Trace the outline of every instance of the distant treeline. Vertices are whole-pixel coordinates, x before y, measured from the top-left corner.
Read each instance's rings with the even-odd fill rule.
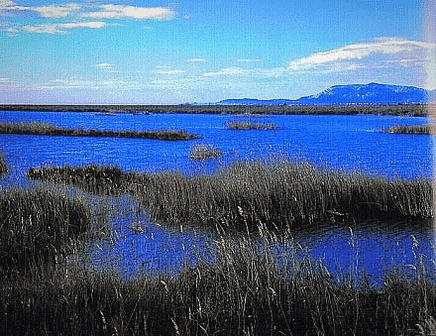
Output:
[[[175,113],[210,114],[343,114],[345,115],[366,114],[401,115],[418,116],[424,116],[428,115],[428,105],[424,104],[407,104],[385,105],[358,104],[354,105],[210,105],[182,104],[180,105],[0,105],[0,111],[43,111],[66,112],[93,112],[116,113]]]

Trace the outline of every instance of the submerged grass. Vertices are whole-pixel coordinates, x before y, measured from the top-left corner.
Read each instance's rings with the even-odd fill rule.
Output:
[[[396,125],[392,126],[382,130],[384,132],[388,133],[409,134],[431,134],[430,125]]]
[[[256,122],[249,120],[240,120],[238,121],[232,121],[227,124],[226,128],[230,130],[243,130],[256,129],[271,130],[278,129],[277,125],[271,122]]]
[[[322,225],[357,222],[373,219],[401,221],[413,220],[415,225],[430,226],[432,217],[432,185],[430,179],[422,178],[414,180],[396,179],[389,179],[377,176],[370,176],[357,172],[351,173],[285,160],[268,162],[260,161],[238,161],[211,174],[202,174],[190,176],[177,172],[138,173],[134,171],[124,172],[118,167],[89,165],[82,167],[44,167],[30,169],[27,174],[29,178],[58,183],[72,184],[91,192],[106,194],[129,192],[140,197],[143,206],[148,208],[153,220],[170,224],[189,224],[215,228],[217,224],[236,231],[255,231],[259,222],[265,223],[271,229],[283,230],[290,229],[294,232],[318,229]]]
[[[0,122],[0,133],[7,134],[22,134],[45,135],[72,136],[108,137],[144,138],[150,139],[169,140],[186,140],[199,138],[200,137],[184,130],[169,129],[155,130],[131,130],[129,131],[88,129],[76,128],[64,128],[53,125],[49,123],[37,122],[22,122],[16,123],[4,122]]]

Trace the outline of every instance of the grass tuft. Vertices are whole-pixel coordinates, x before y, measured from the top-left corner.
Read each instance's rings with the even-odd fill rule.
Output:
[[[189,157],[192,159],[196,159],[203,160],[210,158],[215,158],[223,156],[223,152],[219,149],[212,145],[208,144],[199,144],[192,147]]]
[[[404,134],[431,134],[430,125],[396,125],[392,126],[382,130],[382,131],[387,133]]]
[[[226,128],[230,130],[248,130],[252,129],[259,130],[274,130],[279,128],[277,125],[271,122],[256,122],[248,120],[242,120],[238,121],[232,121],[227,124]]]

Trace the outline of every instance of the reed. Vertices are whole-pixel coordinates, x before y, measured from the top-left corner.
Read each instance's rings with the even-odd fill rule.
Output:
[[[396,125],[392,126],[382,130],[382,131],[387,133],[406,134],[431,134],[430,125]]]
[[[249,120],[240,120],[236,121],[232,121],[228,123],[227,124],[226,128],[230,130],[249,130],[251,129],[272,130],[279,129],[277,125],[271,122],[256,122]]]
[[[21,134],[44,135],[69,136],[107,137],[140,138],[166,140],[186,140],[199,138],[200,137],[184,130],[169,129],[155,130],[127,130],[122,131],[118,130],[102,130],[94,129],[72,128],[64,128],[53,125],[49,123],[37,122],[22,122],[16,123],[4,122],[0,122],[0,133],[7,134]]]
[[[1,190],[0,197],[0,270],[5,271],[27,271],[34,263],[56,263],[58,259],[66,256],[71,253],[77,238],[89,229],[91,221],[90,213],[88,209],[80,199],[70,197],[55,188],[17,189]]]
[[[8,170],[7,165],[6,159],[4,157],[3,153],[0,152],[0,177],[1,177],[6,174]]]
[[[295,232],[311,230],[315,230],[324,225],[341,224],[347,225],[351,222],[362,223],[370,219],[376,219],[382,226],[385,221],[410,221],[410,225],[430,226],[432,217],[432,185],[430,179],[420,178],[415,180],[391,179],[354,172],[350,173],[286,160],[258,161],[238,161],[211,174],[185,175],[179,172],[163,172],[149,173],[123,172],[119,169],[111,170],[107,167],[89,166],[74,168],[68,167],[45,167],[29,170],[28,177],[60,183],[71,183],[81,187],[85,186],[88,191],[114,193],[130,192],[140,197],[142,206],[148,208],[153,220],[177,225],[189,224],[215,228],[218,224],[237,231],[255,231],[259,222],[265,223],[269,228],[278,230],[291,229]],[[103,174],[99,169],[111,172]]]
[[[192,159],[204,160],[210,158],[215,158],[223,156],[223,152],[218,148],[212,145],[208,144],[198,144],[192,147],[189,157]]]
[[[234,335],[292,335],[399,335],[414,334],[431,330],[436,312],[436,286],[425,279],[423,269],[413,279],[407,279],[400,271],[387,276],[381,289],[376,289],[367,281],[358,286],[345,280],[337,281],[322,264],[304,257],[296,257],[299,248],[292,245],[292,240],[283,241],[261,226],[258,233],[266,248],[260,252],[256,241],[246,236],[232,235],[221,231],[217,239],[218,254],[217,263],[211,264],[200,262],[196,267],[188,267],[177,277],[162,275],[154,277],[146,276],[125,281],[115,274],[99,273],[89,273],[78,267],[55,269],[34,269],[31,274],[3,276],[0,283],[0,331],[4,335],[29,333],[42,334],[202,335],[207,334]],[[280,256],[287,264],[279,268],[273,252],[275,242],[288,244],[289,249]]]

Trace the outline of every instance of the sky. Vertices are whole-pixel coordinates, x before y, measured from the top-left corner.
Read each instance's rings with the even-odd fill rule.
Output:
[[[435,13],[429,13],[429,8],[434,8],[434,0],[182,0],[174,2],[122,0],[90,1],[0,0],[0,104],[162,104],[213,103],[227,98],[292,99],[317,93],[334,85],[376,82],[389,84],[410,85],[432,89],[436,89],[436,77],[428,74],[429,66],[434,68],[436,49],[433,26]]]

